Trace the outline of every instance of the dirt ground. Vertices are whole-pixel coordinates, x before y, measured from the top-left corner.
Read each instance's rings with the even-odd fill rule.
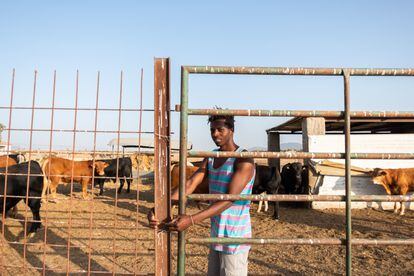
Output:
[[[56,203],[48,203],[42,206],[41,214],[43,226],[25,247],[22,243],[25,206],[21,201],[18,206],[19,210],[18,217],[21,221],[8,218],[4,226],[4,235],[6,240],[2,239],[0,264],[3,268],[2,275],[41,275],[44,263],[46,275],[63,275],[68,271],[74,275],[85,273],[89,270],[94,274],[105,275],[114,272],[121,275],[133,273],[154,274],[154,231],[147,228],[146,214],[153,205],[153,192],[151,184],[139,184],[139,207],[135,205],[137,186],[133,185],[131,194],[124,193],[118,196],[119,202],[114,207],[115,187],[114,183],[106,183],[104,195],[87,201],[80,199],[80,185],[74,185],[74,198],[70,200],[70,187],[59,186],[60,200]],[[254,245],[249,256],[249,274],[254,275],[343,275],[345,271],[345,248],[338,246],[316,246]],[[267,238],[333,238],[344,237],[345,229],[344,210],[331,209],[322,211],[281,207],[281,221],[273,221],[270,216],[271,210],[266,213],[256,214],[257,204],[253,204],[252,210],[253,232],[254,237]],[[414,248],[410,246],[353,246],[353,271],[355,275],[414,275]],[[353,237],[358,238],[384,239],[389,238],[414,238],[414,212],[409,211],[402,217],[389,212],[366,209],[353,211]],[[206,275],[208,247],[204,245],[187,244],[186,275]],[[191,228],[186,237],[209,237],[209,221]],[[173,272],[176,272],[176,234],[173,234]],[[191,205],[188,209],[189,213],[197,212],[197,207]],[[28,210],[28,218],[31,219],[31,214]],[[71,248],[68,254],[68,244]],[[47,245],[43,246],[46,239]]]

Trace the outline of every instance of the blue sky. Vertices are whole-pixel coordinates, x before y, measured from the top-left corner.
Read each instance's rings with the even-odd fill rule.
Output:
[[[144,69],[144,108],[153,108],[153,57],[171,57],[171,97],[172,107],[180,101],[180,65],[274,66],[309,67],[414,67],[414,55],[413,51],[414,3],[409,1],[211,1],[200,3],[193,1],[3,1],[0,4],[0,94],[0,106],[10,105],[11,69],[16,69],[14,106],[30,106],[32,102],[33,71],[38,70],[36,106],[51,106],[53,70],[57,70],[56,106],[74,107],[76,70],[80,71],[79,106],[95,107],[96,73],[101,71],[100,107],[118,107],[119,99],[120,71],[124,72],[123,108],[138,108],[140,69]],[[340,77],[312,77],[192,75],[190,79],[190,108],[210,108],[216,105],[226,108],[277,109],[309,109],[338,110],[343,108],[342,95],[343,85]],[[414,78],[373,78],[351,77],[351,109],[356,110],[390,110],[413,111]],[[265,130],[282,122],[287,118],[247,118],[237,117],[236,122],[236,142],[247,148],[266,145]],[[189,117],[189,138],[197,149],[209,149],[213,147],[205,117]],[[118,130],[118,112],[99,112],[98,129]],[[12,128],[30,128],[31,112],[14,110],[12,118]],[[54,128],[65,129],[73,128],[74,112],[57,112]],[[138,129],[138,114],[123,112],[121,119],[121,129],[134,131]],[[72,133],[55,133],[53,148],[72,148]],[[78,129],[93,129],[94,112],[81,112],[78,116]],[[29,148],[29,133],[12,131],[11,142],[21,148]],[[35,111],[35,128],[50,128],[50,112]],[[78,134],[76,140],[76,149],[92,149],[92,134]],[[33,148],[48,148],[49,133],[33,133]],[[117,134],[97,134],[98,149],[110,149],[105,144]],[[153,127],[152,113],[143,116],[143,131],[151,131]],[[179,115],[172,114],[172,128],[178,138]],[[7,125],[9,121],[7,110],[0,110],[0,122]],[[283,141],[299,140],[300,138],[284,137]],[[135,137],[129,133],[121,137]],[[3,133],[3,141],[8,133]]]

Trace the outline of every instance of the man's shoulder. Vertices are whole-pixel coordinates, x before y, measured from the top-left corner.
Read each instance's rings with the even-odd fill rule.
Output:
[[[250,164],[254,165],[254,159],[249,157],[242,157],[240,158],[236,158],[235,163],[235,165],[240,164]],[[242,152],[246,152],[248,151],[244,148],[241,148],[237,151]]]

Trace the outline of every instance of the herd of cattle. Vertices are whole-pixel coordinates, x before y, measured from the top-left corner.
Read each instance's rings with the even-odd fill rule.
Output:
[[[130,185],[132,181],[132,163],[130,157],[125,157],[113,159],[78,161],[74,161],[57,157],[48,157],[38,161],[33,161],[25,162],[23,155],[15,155],[0,156],[0,213],[7,212],[14,208],[20,200],[25,199],[27,194],[27,204],[33,215],[33,221],[28,232],[29,237],[33,235],[41,225],[40,210],[41,202],[45,200],[47,195],[47,191],[50,190],[51,199],[55,201],[57,186],[62,183],[80,183],[82,186],[82,194],[83,198],[87,199],[87,187],[92,183],[99,186],[101,196],[103,192],[104,181],[118,177],[120,185],[117,193],[121,193],[124,183],[128,182],[127,192],[130,192]],[[4,194],[7,198],[4,202]]]
[[[75,161],[57,157],[48,157],[38,161],[26,161],[22,155],[0,155],[0,214],[6,213],[15,207],[17,203],[28,195],[26,203],[33,214],[33,221],[27,234],[32,236],[41,225],[40,210],[42,200],[46,199],[49,190],[51,199],[55,199],[57,186],[62,183],[81,183],[83,198],[88,198],[87,187],[93,183],[99,186],[99,195],[102,195],[105,181],[118,178],[120,183],[118,194],[122,191],[125,182],[127,182],[127,192],[129,193],[132,180],[132,163],[129,157],[111,159],[79,161]],[[275,167],[256,165],[256,174],[253,189],[253,194],[309,194],[310,190],[308,182],[308,168],[300,163],[296,162],[287,164],[282,168],[281,172]],[[382,185],[387,193],[391,195],[404,195],[410,191],[414,191],[414,168],[412,169],[375,169],[371,174],[374,183]],[[171,188],[178,186],[178,165],[174,165],[171,171]],[[279,219],[279,202],[273,202],[274,206],[273,218]],[[187,166],[187,178],[197,170],[197,166]],[[208,193],[208,185],[202,185],[194,193]],[[404,207],[402,203],[400,214],[404,214]]]

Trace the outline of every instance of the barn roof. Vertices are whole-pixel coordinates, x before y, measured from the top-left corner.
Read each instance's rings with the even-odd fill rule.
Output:
[[[120,138],[119,141],[119,146],[123,147],[124,148],[135,148],[139,147],[139,139],[137,138]],[[151,149],[154,148],[154,139],[152,138],[146,138],[142,137],[141,140],[141,148],[147,148]],[[179,140],[171,140],[171,150],[179,150]],[[110,146],[117,146],[118,144],[118,140],[119,139],[115,138],[111,140],[110,140],[108,144]],[[193,143],[189,142],[187,144],[187,148],[188,150],[192,149],[192,144]]]
[[[414,119],[400,118],[363,118],[353,117],[351,120],[351,133],[414,133]],[[274,132],[284,133],[289,134],[289,133],[300,134],[302,133],[302,121],[304,117],[296,117],[267,130],[267,133]],[[325,128],[327,134],[342,133],[344,129],[344,123],[343,119],[333,118],[325,118]]]

